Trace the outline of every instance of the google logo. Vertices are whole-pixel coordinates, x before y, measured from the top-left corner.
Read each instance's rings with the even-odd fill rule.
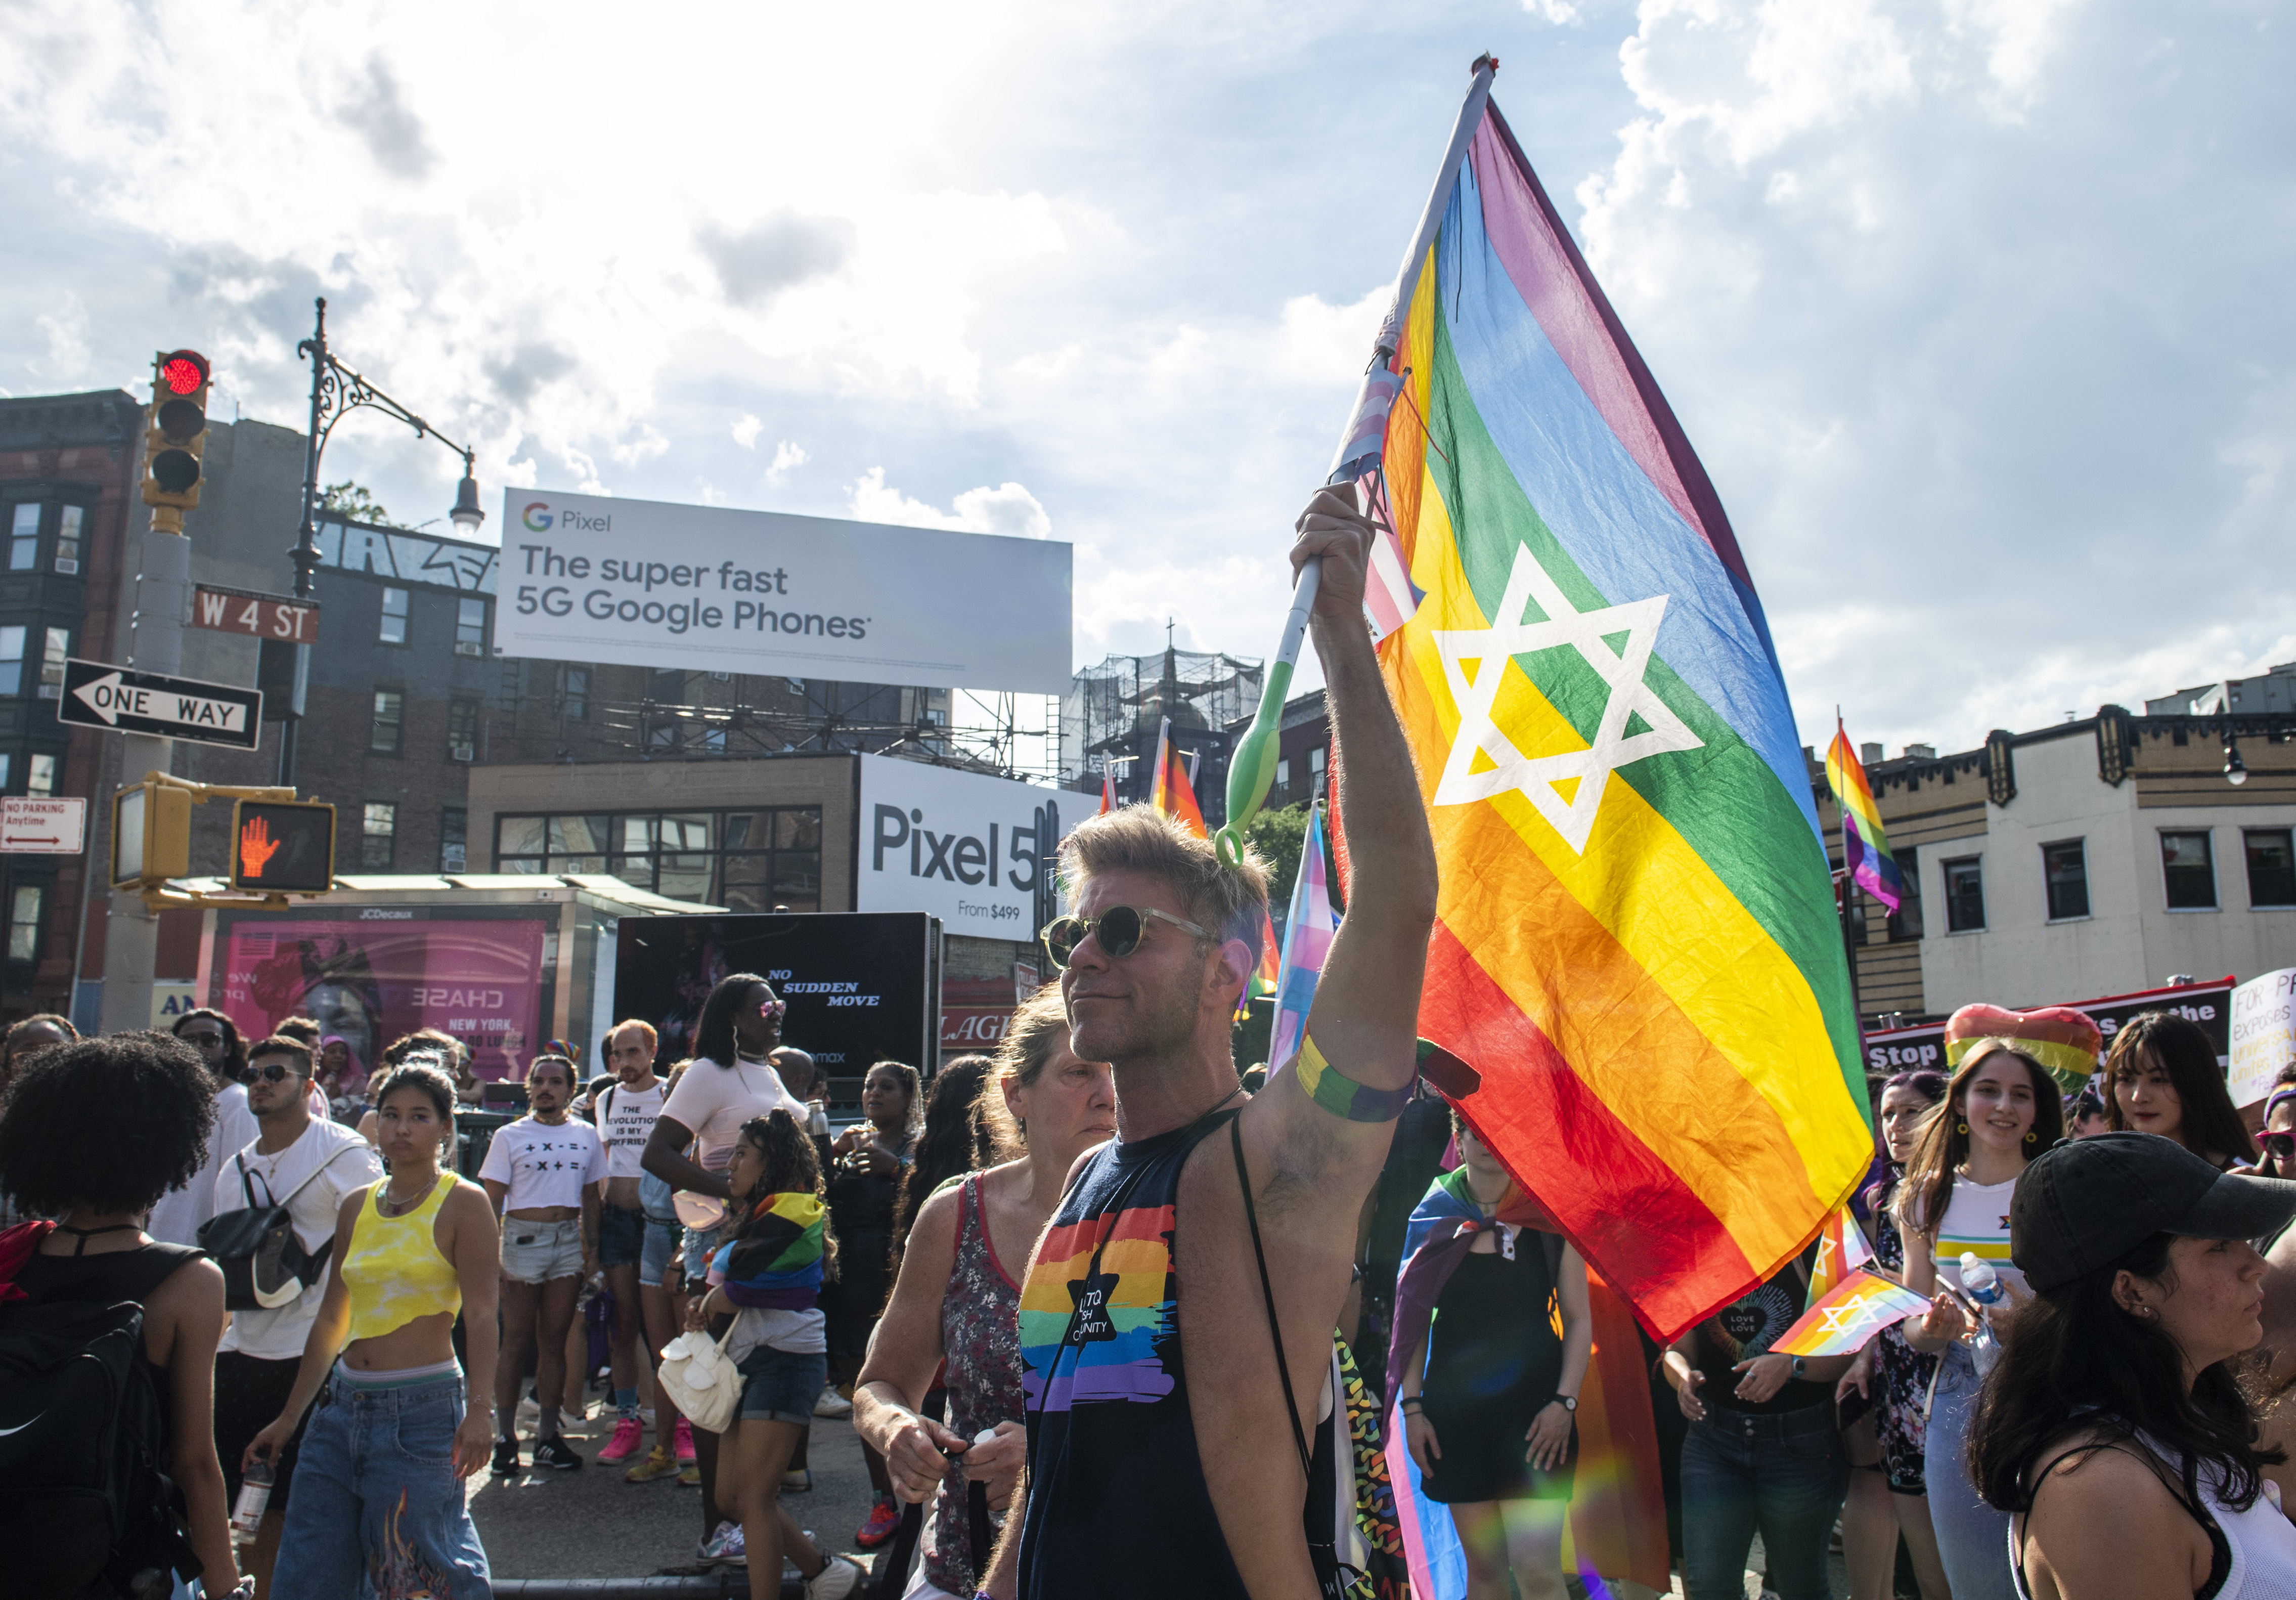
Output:
[[[534,502],[524,508],[522,518],[523,526],[529,531],[539,532],[547,530],[552,525],[554,520],[545,502]]]

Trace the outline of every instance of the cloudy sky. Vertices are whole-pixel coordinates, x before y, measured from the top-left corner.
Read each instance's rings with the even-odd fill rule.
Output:
[[[293,351],[323,291],[340,356],[479,448],[484,486],[570,489],[1047,536],[1076,544],[1078,661],[1163,644],[1264,654],[1281,617],[1289,520],[1327,464],[1392,274],[1478,50],[1501,57],[1497,97],[1697,445],[1738,529],[1781,645],[1806,741],[1823,745],[1840,702],[1857,738],[1953,747],[2296,657],[2296,235],[2294,18],[2269,4],[2006,0],[1451,0],[1419,4],[677,5],[0,2],[0,391],[140,387],[154,346],[194,343],[216,360],[224,413],[299,425],[308,377]],[[456,464],[370,416],[340,429],[327,462],[413,522],[444,512]]]

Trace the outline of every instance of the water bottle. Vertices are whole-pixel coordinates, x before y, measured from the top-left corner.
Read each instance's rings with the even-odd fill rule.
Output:
[[[807,1131],[816,1136],[826,1136],[830,1131],[830,1126],[824,1104],[818,1099],[809,1104]]]
[[[247,1466],[242,1475],[242,1484],[229,1522],[234,1536],[243,1541],[252,1541],[256,1537],[274,1487],[275,1476],[273,1466],[259,1459]]]
[[[1964,1251],[1959,1263],[1962,1289],[1968,1299],[1981,1308],[1988,1308],[2004,1301],[2005,1293],[1996,1271],[1989,1263],[1972,1251]]]

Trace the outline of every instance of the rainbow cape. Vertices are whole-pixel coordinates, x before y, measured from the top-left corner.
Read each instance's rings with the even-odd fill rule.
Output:
[[[1927,1310],[1928,1299],[1874,1273],[1854,1269],[1826,1294],[1813,1301],[1807,1312],[1770,1345],[1771,1352],[1812,1358],[1854,1354],[1887,1326]]]
[[[1386,682],[1417,761],[1442,874],[1419,1031],[1482,1073],[1464,1113],[1656,1336],[1666,1339],[1763,1281],[1805,1246],[1866,1173],[1872,1149],[1858,1041],[1826,854],[1794,718],[1752,579],[1713,488],[1662,396],[1495,107],[1485,104],[1439,206],[1440,226],[1382,341],[1392,355],[1365,385],[1339,465],[1392,535],[1410,585],[1381,602],[1403,619],[1378,644]]]
[[[1840,809],[1843,836],[1845,869],[1859,886],[1897,913],[1905,896],[1903,878],[1890,847],[1865,770],[1838,719],[1836,736],[1829,747],[1826,762],[1827,782]]]

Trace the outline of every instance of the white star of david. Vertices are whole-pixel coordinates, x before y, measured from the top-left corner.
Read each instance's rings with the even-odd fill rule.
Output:
[[[1821,1308],[1824,1325],[1821,1331],[1829,1333],[1854,1332],[1870,1324],[1882,1320],[1880,1301],[1872,1299],[1862,1299],[1850,1304]]]
[[[1523,543],[1519,545],[1512,572],[1490,628],[1433,632],[1461,724],[1433,800],[1436,805],[1461,805],[1518,790],[1578,853],[1583,854],[1611,773],[1622,767],[1666,751],[1702,748],[1702,743],[1644,681],[1668,597],[1661,595],[1583,612],[1575,608]],[[1493,712],[1509,657],[1562,647],[1574,648],[1611,687],[1592,744],[1585,750],[1533,759],[1522,756],[1496,722]],[[1489,771],[1471,771],[1479,751],[1495,761]],[[1611,646],[1605,635],[1628,634],[1623,652]],[[1526,613],[1534,600],[1546,620],[1529,620]],[[1628,734],[1628,724],[1639,716],[1645,731]],[[1472,681],[1464,670],[1468,660],[1481,663]],[[1567,801],[1557,787],[1575,781],[1575,789]]]

